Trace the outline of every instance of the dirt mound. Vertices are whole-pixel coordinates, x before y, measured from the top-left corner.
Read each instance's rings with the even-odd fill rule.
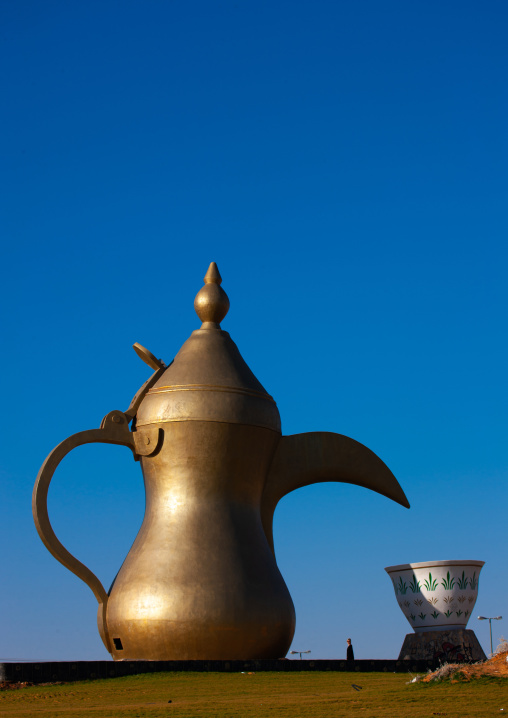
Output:
[[[435,671],[422,678],[422,682],[427,682],[440,681],[449,678],[452,682],[460,680],[467,681],[476,679],[487,676],[501,678],[508,678],[508,650],[494,655],[493,657],[485,661],[472,664],[446,664]]]

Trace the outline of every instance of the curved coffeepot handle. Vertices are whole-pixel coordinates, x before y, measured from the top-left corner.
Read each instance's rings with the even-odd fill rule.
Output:
[[[150,455],[158,449],[162,432],[157,428],[150,428],[130,433],[128,424],[130,417],[121,411],[112,411],[102,421],[101,428],[79,432],[69,437],[59,444],[48,456],[42,466],[37,477],[32,496],[32,508],[34,521],[39,535],[45,546],[56,559],[88,585],[94,594],[99,604],[98,621],[100,633],[107,650],[111,650],[105,617],[108,595],[102,584],[92,571],[70,553],[61,543],[56,536],[51,525],[48,514],[47,499],[50,482],[57,467],[61,461],[70,451],[79,446],[91,443],[102,443],[124,445],[132,450],[136,460],[142,455]]]

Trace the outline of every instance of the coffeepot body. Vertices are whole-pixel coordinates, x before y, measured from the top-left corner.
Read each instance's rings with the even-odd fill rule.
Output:
[[[369,449],[348,437],[323,431],[282,437],[278,407],[246,364],[231,337],[219,326],[229,307],[217,267],[212,262],[194,304],[203,325],[190,336],[168,367],[137,343],[133,348],[154,371],[125,411],[111,411],[98,429],[84,431],[67,438],[50,453],[40,470],[33,492],[33,512],[37,530],[46,547],[59,561],[89,585],[98,601],[98,628],[104,644],[115,660],[188,660],[281,658],[289,651],[295,627],[295,614],[292,600],[275,560],[272,530],[273,514],[280,499],[292,490],[321,481],[343,481],[364,486],[409,507],[405,494],[387,466]],[[51,526],[46,505],[50,481],[62,457],[80,445],[100,442],[127,446],[141,463],[145,483],[146,505],[143,524],[109,591],[105,590],[98,578],[60,543]]]
[[[137,413],[136,432],[158,429],[163,436],[160,448],[153,455],[141,457],[146,493],[145,517],[138,535],[110,591],[106,619],[115,658],[141,657],[241,659],[247,655],[265,658],[285,656],[293,637],[295,620],[293,604],[265,535],[261,518],[261,500],[269,468],[281,435],[277,407],[251,373],[228,334],[214,327],[195,331],[165,373],[145,397]]]

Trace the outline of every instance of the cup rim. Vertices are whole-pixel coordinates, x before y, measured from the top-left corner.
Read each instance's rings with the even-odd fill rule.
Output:
[[[443,560],[439,561],[431,561],[396,565],[387,567],[384,569],[388,574],[395,572],[406,570],[447,566],[475,566],[482,567],[485,563],[484,561],[474,560]]]

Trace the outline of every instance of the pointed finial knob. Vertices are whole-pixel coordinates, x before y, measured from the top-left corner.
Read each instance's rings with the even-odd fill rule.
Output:
[[[195,297],[194,306],[196,312],[203,323],[202,328],[210,328],[217,327],[228,312],[230,304],[226,293],[220,286],[222,279],[217,266],[215,262],[212,262],[209,267],[204,279],[205,284]]]

